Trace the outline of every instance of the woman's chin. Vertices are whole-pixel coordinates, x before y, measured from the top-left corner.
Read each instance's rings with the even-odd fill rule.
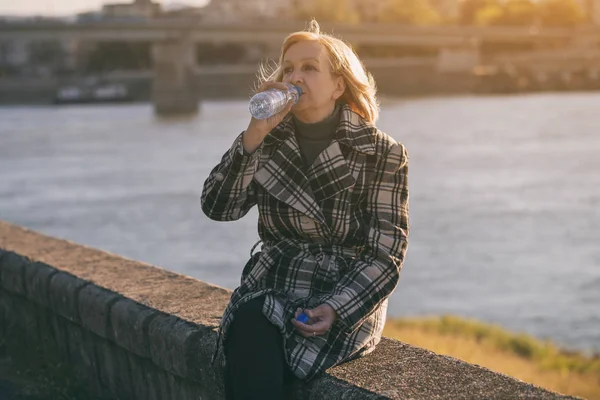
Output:
[[[291,112],[295,117],[298,114],[296,113],[301,113],[306,109],[305,105],[298,103],[292,107]]]

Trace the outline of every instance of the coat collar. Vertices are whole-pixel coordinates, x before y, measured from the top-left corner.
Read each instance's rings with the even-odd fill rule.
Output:
[[[259,184],[270,194],[279,200],[322,224],[326,224],[324,215],[319,205],[320,202],[354,186],[357,166],[348,164],[341,147],[348,146],[359,153],[368,154],[375,154],[376,128],[362,119],[359,115],[352,111],[348,105],[343,105],[340,121],[332,142],[329,147],[320,154],[309,169],[304,167],[300,149],[295,137],[294,126],[291,116],[286,117],[265,139],[264,145],[275,147],[269,152],[270,158],[254,173],[254,180]],[[358,158],[364,160],[364,156]]]
[[[376,135],[377,129],[373,124],[366,121],[358,114],[352,110],[348,104],[343,104],[339,124],[333,139],[341,144],[346,145],[361,153],[372,155],[376,154]],[[278,126],[277,125],[265,139],[265,145],[275,144],[289,139],[289,137],[294,135],[294,126],[291,115],[287,115]]]

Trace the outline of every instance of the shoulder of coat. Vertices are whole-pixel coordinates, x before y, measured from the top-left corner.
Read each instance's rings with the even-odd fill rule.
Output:
[[[408,161],[408,154],[406,148],[403,143],[396,140],[381,130],[377,129],[374,133],[376,152],[379,158],[386,158],[386,169],[391,169],[396,170],[404,166]]]

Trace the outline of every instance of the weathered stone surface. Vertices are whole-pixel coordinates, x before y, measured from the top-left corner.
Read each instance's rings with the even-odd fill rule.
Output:
[[[132,376],[132,367],[130,364],[130,360],[126,352],[117,346],[113,346],[113,350],[117,365],[117,373],[119,377],[119,384],[117,390],[111,393],[117,399],[125,400],[135,398],[136,394],[133,389],[135,389],[131,386]]]
[[[149,393],[148,400],[160,400],[164,398],[164,394],[167,390],[163,386],[164,378],[160,377],[166,373],[158,368],[147,368],[145,371],[146,375],[146,379],[149,385]]]
[[[22,295],[25,295],[24,267],[31,261],[26,258],[13,252],[8,252],[3,255],[0,266],[1,283],[3,288],[10,292]]]
[[[196,344],[197,348],[195,349],[188,348],[185,353],[190,360],[188,363],[190,374],[187,379],[197,382],[203,389],[209,385],[216,394],[224,396],[223,378],[225,371],[220,362],[220,358],[216,359],[214,364],[211,364],[211,359],[215,349],[216,336],[215,332],[210,331],[189,342]]]
[[[151,358],[148,336],[148,331],[150,323],[159,313],[155,310],[151,309],[128,299],[121,299],[111,306],[110,319],[112,332],[111,334],[117,344],[122,347],[142,357]]]
[[[190,382],[189,380],[177,377],[178,376],[170,375],[174,378],[170,381],[171,387],[172,398],[182,400],[197,400],[215,398],[219,398],[208,388],[210,390],[202,390],[202,387],[198,384],[194,382]]]
[[[365,357],[341,365],[328,371],[331,378],[335,378],[349,383],[356,387],[367,389],[375,394],[387,393],[388,397],[402,399],[421,399],[444,398],[451,399],[474,398],[523,398],[550,399],[570,398],[527,384],[505,375],[499,374],[479,366],[469,364],[451,357],[442,356],[427,350],[405,344],[396,340],[384,338],[373,353]],[[338,393],[339,389],[328,389],[330,383],[318,389],[325,394]],[[328,381],[315,383],[321,385]]]
[[[103,388],[103,395],[108,398],[119,399],[125,400],[131,398],[132,388],[131,383],[132,379],[131,374],[131,368],[128,355],[123,349],[106,340],[99,339],[95,341],[95,352],[99,362],[99,366],[98,371]]]
[[[217,326],[231,294],[229,290],[138,261],[132,260],[106,252],[48,236],[24,228],[0,221],[0,248],[24,255],[35,261],[39,261],[119,294],[137,302],[197,324],[212,327]]]
[[[68,320],[54,313],[47,313],[47,320],[51,334],[52,342],[47,344],[53,348],[56,359],[64,362],[70,359],[70,349],[68,343],[68,337],[66,324]]]
[[[50,307],[50,302],[49,289],[51,277],[59,272],[58,270],[40,262],[33,262],[25,265],[26,294],[27,298],[33,301],[40,306],[45,307]]]
[[[130,400],[173,399],[223,399],[223,368],[217,363],[211,366],[210,359],[214,349],[215,329],[230,296],[230,291],[158,268],[87,247],[49,237],[0,221],[0,331],[23,343],[37,336],[45,354],[57,360],[69,360],[81,374],[94,374],[90,381],[82,377],[99,397]],[[323,376],[308,384],[297,381],[292,388],[296,400],[368,399],[558,399],[569,398],[488,370],[389,339],[383,339],[373,354],[331,369]]]
[[[150,351],[153,362],[170,372],[176,374],[181,377],[189,377],[194,375],[194,371],[198,367],[194,365],[196,360],[195,356],[199,350],[199,338],[210,331],[207,329],[202,329],[196,325],[183,320],[175,316],[160,314],[150,323],[148,334],[150,345]]]
[[[51,318],[55,318],[55,314],[48,312],[47,308],[42,310],[46,311],[39,314],[38,326],[39,328],[39,346],[41,350],[40,355],[43,359],[51,360],[57,358],[57,352],[56,339],[54,335],[54,331],[52,325]]]
[[[3,266],[2,260],[4,256],[8,253],[7,251],[1,248],[0,249],[0,270],[2,269],[2,264]],[[0,272],[0,290],[3,286],[2,285],[2,277],[1,270]]]
[[[37,306],[23,297],[19,297],[15,296],[13,306],[17,315],[17,319],[22,335],[20,338],[21,342],[25,342],[28,348],[33,349],[39,342],[39,311]]]
[[[6,345],[19,351],[33,349],[37,344],[39,340],[38,333],[38,315],[36,307],[33,303],[29,302],[23,297],[1,289],[0,292],[0,330],[3,334],[0,339],[6,339]]]
[[[67,341],[70,356],[69,365],[74,366],[73,371],[77,380],[84,383],[91,393],[98,393],[101,389],[99,380],[96,372],[98,367],[97,362],[97,358],[94,352],[93,341],[90,333],[75,324],[66,322],[70,325],[66,331]]]
[[[112,304],[123,298],[120,295],[94,285],[87,285],[81,289],[79,293],[78,304],[80,320],[83,327],[88,329],[98,335],[105,338],[110,339],[114,339],[114,333],[111,326],[111,321],[110,317]]]
[[[13,337],[19,333],[14,332],[15,326],[17,323],[17,316],[15,313],[15,308],[13,305],[13,296],[7,291],[0,287],[0,337],[4,337],[9,338]]]
[[[396,391],[385,391],[380,393],[376,393],[360,388],[354,386],[348,382],[342,381],[326,376],[308,385],[303,382],[296,382],[293,394],[293,400],[328,400],[333,399],[356,400],[373,400],[396,399],[395,394],[399,393]],[[403,398],[413,400],[411,397]]]
[[[137,399],[150,399],[151,395],[151,383],[147,380],[151,375],[149,371],[154,368],[160,368],[156,366],[149,360],[131,353],[127,353],[131,367],[131,380],[130,385],[134,392]]]
[[[51,307],[53,311],[73,322],[80,323],[78,300],[79,291],[89,283],[76,277],[66,273],[61,272],[50,277],[49,292],[49,298]]]

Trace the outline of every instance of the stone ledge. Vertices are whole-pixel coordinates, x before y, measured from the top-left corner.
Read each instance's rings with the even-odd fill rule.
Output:
[[[61,359],[77,367],[77,376],[100,398],[157,399],[223,399],[222,371],[208,362],[214,348],[215,330],[231,291],[162,269],[70,242],[53,238],[0,221],[0,331],[16,344],[40,342],[56,349]],[[307,385],[297,382],[292,389],[297,400],[340,399],[556,399],[575,398],[560,395],[489,370],[393,340],[384,338],[371,355],[331,369],[322,377]]]

